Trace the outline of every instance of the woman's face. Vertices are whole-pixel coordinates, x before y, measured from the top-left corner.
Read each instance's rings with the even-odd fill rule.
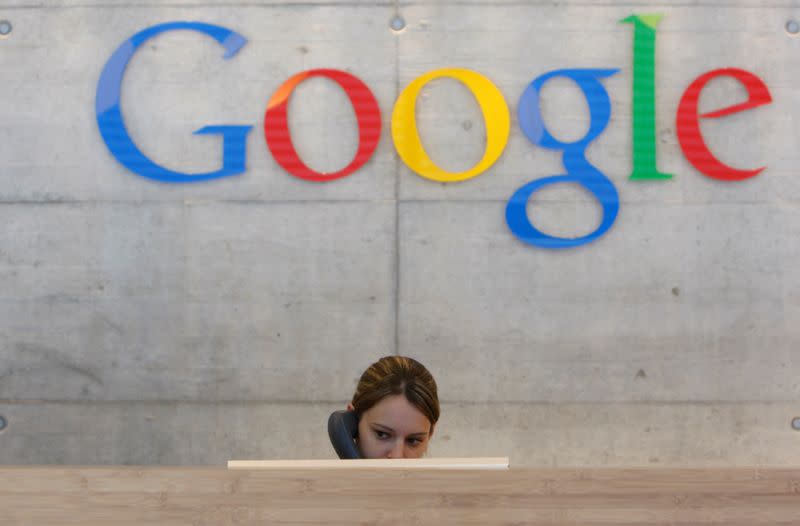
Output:
[[[362,414],[359,423],[357,444],[364,458],[421,458],[427,450],[429,441],[433,433],[433,427],[427,417],[415,407],[403,396],[403,395],[399,394],[386,397]],[[348,409],[353,409],[349,404]]]

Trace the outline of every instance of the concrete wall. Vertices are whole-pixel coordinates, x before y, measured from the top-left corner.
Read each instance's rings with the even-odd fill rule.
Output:
[[[14,28],[0,43],[0,409],[8,425],[0,434],[0,464],[219,464],[230,458],[333,458],[324,427],[328,413],[346,403],[363,368],[383,354],[414,355],[432,370],[440,385],[444,413],[430,453],[437,456],[510,455],[514,465],[727,465],[800,463],[800,435],[790,424],[800,413],[800,180],[796,173],[800,119],[800,40],[784,30],[800,3],[715,0],[669,5],[646,1],[622,5],[596,0],[554,2],[208,2],[3,0],[0,13]],[[615,226],[597,242],[573,250],[548,251],[521,244],[504,223],[505,204],[514,190],[532,179],[563,173],[559,153],[529,144],[515,119],[519,96],[533,77],[566,67],[622,68],[604,83],[614,104],[609,128],[589,149],[589,157],[619,188],[621,207]],[[416,176],[396,156],[389,132],[393,103],[402,88],[423,72],[446,66],[473,68],[491,79],[504,93],[512,113],[511,137],[501,159],[484,175],[463,183],[442,185]],[[344,68],[367,82],[380,103],[384,130],[374,158],[353,176],[323,185],[292,178],[278,166],[266,149],[261,125],[268,98],[289,75],[314,67]],[[131,174],[110,155],[97,129],[93,103],[98,76],[113,49],[142,28],[176,19],[222,24],[249,39],[237,57],[223,62],[218,44],[196,33],[178,32],[158,36],[136,54],[126,72],[121,102],[132,137],[151,158],[176,170],[213,171],[221,159],[219,138],[190,133],[209,124],[250,124],[246,174],[203,184],[167,185]],[[698,75],[720,67],[741,67],[763,78],[775,101],[771,105],[702,124],[709,144],[718,157],[737,167],[768,166],[762,175],[737,184],[711,180],[692,167],[679,150],[674,113],[683,91]],[[348,163],[358,145],[355,118],[344,92],[326,80],[311,79],[300,86],[290,102],[290,124],[297,149],[312,168],[331,171]],[[631,182],[632,27],[617,21],[633,13],[663,12],[657,43],[657,108],[659,168],[676,175],[668,182]],[[486,127],[468,89],[445,79],[429,84],[417,104],[420,129],[430,155],[446,169],[466,169],[482,156]],[[529,206],[529,216],[548,233],[573,236],[591,232],[600,219],[600,206],[578,187],[545,188]],[[558,137],[578,139],[588,127],[587,107],[577,87],[561,78],[544,87],[545,123]],[[733,81],[710,84],[700,103],[705,112],[742,100],[746,92]],[[399,12],[408,27],[395,33],[388,23]]]

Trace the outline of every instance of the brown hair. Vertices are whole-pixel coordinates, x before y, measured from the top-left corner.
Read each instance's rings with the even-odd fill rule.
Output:
[[[357,415],[361,415],[387,396],[402,394],[414,406],[428,418],[432,425],[436,423],[440,414],[440,409],[435,380],[429,371],[420,363],[412,358],[401,356],[385,356],[373,364],[362,374],[351,402]]]

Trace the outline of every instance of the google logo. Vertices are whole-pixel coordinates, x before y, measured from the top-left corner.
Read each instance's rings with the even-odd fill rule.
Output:
[[[618,192],[612,181],[586,159],[585,150],[605,129],[611,117],[611,102],[602,80],[617,73],[618,69],[559,69],[537,76],[526,88],[518,101],[517,114],[522,133],[535,145],[561,152],[565,173],[533,180],[517,189],[506,204],[506,221],[513,234],[525,243],[544,248],[555,249],[575,247],[594,241],[612,228],[619,210]],[[476,71],[460,68],[441,68],[416,78],[402,90],[392,110],[391,133],[396,151],[404,163],[418,175],[437,182],[458,182],[480,176],[501,157],[510,133],[510,110],[502,93],[493,82]],[[351,73],[334,69],[315,69],[298,73],[284,82],[268,101],[263,123],[266,145],[278,164],[292,176],[315,182],[328,182],[353,174],[373,156],[381,135],[381,113],[374,95],[365,83]],[[220,26],[195,22],[170,22],[149,27],[132,36],[116,49],[103,68],[96,91],[95,110],[100,132],[112,155],[130,171],[147,178],[168,183],[198,182],[241,174],[246,171],[246,139],[252,125],[208,125],[193,133],[222,136],[222,167],[212,172],[191,174],[173,171],[152,161],[135,145],[126,128],[120,106],[120,94],[125,69],[138,48],[158,34],[178,30],[195,31],[215,39],[225,50],[225,59],[235,56],[247,40],[238,33]],[[709,71],[696,78],[683,93],[676,112],[676,131],[681,149],[689,162],[705,176],[727,181],[747,180],[765,169],[738,169],[724,164],[711,153],[700,131],[700,119],[717,118],[771,103],[772,99],[765,83],[754,74],[741,69],[725,68]],[[295,150],[288,126],[288,102],[297,85],[312,77],[325,77],[342,87],[355,110],[359,140],[355,156],[347,166],[333,173],[319,173],[306,165]],[[442,169],[427,155],[417,128],[415,111],[417,97],[426,84],[437,78],[456,78],[472,92],[480,107],[486,127],[486,143],[483,156],[473,167],[459,173]],[[659,172],[656,165],[655,86],[655,39],[660,15],[632,15],[620,21],[634,26],[632,180],[669,180],[673,175]],[[527,216],[526,207],[535,191],[556,183],[576,183],[587,190],[601,203],[603,215],[600,225],[590,234],[575,238],[554,237],[537,229]],[[578,85],[588,105],[590,118],[589,130],[581,140],[563,143],[547,131],[540,110],[542,87],[553,78],[566,78]],[[731,77],[746,88],[748,97],[744,102],[699,115],[697,102],[706,84],[717,77]]]

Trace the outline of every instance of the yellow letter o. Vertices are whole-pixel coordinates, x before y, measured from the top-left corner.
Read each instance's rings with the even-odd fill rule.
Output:
[[[441,182],[454,182],[466,180],[478,176],[492,165],[501,155],[507,143],[510,129],[510,120],[509,109],[501,92],[489,79],[478,73],[467,69],[457,68],[442,68],[427,73],[414,80],[402,91],[394,106],[391,125],[393,139],[397,152],[406,165],[422,177]],[[416,99],[422,87],[430,81],[442,77],[450,77],[459,80],[473,93],[481,108],[486,128],[486,148],[482,159],[474,167],[462,172],[450,172],[442,169],[429,157],[422,144],[416,124]]]

